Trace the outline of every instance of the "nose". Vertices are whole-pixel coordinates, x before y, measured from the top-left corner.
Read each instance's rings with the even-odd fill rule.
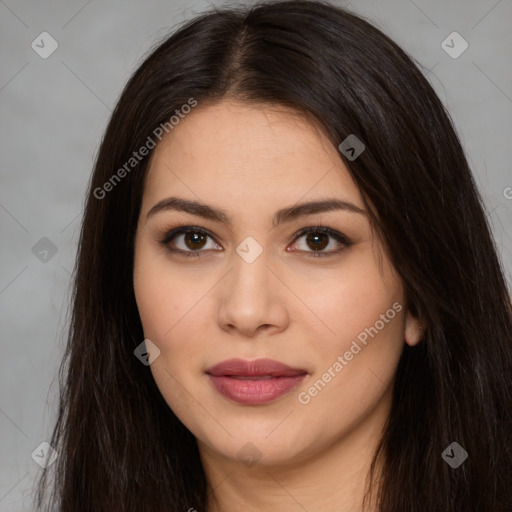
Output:
[[[278,278],[276,273],[271,267],[265,249],[262,254],[250,264],[237,254],[233,253],[233,267],[221,282],[218,321],[220,328],[232,334],[247,337],[253,337],[262,332],[267,332],[268,336],[286,329],[289,319],[286,305],[285,294],[290,292]]]

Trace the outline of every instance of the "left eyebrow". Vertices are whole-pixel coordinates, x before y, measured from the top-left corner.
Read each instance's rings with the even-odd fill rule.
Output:
[[[366,215],[367,212],[352,203],[334,198],[314,201],[297,204],[277,211],[272,220],[273,226],[292,221],[300,217],[331,211],[339,210],[357,214]],[[172,210],[177,211],[182,211],[207,219],[225,224],[230,228],[232,224],[231,217],[227,211],[197,201],[174,197],[170,197],[162,200],[157,203],[151,208],[147,214],[146,219],[160,212]]]

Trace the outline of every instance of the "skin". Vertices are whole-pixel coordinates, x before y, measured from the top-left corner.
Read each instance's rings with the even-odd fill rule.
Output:
[[[277,210],[297,203],[335,197],[365,209],[362,198],[338,152],[311,120],[283,107],[244,104],[225,99],[213,105],[199,105],[179,123],[153,152],[145,185],[135,244],[134,288],[145,336],[159,348],[161,354],[149,365],[157,385],[169,406],[196,438],[206,474],[218,501],[210,501],[208,511],[292,511],[304,509],[343,512],[361,511],[365,479],[376,445],[390,411],[392,383],[404,342],[414,346],[420,339],[419,323],[406,309],[403,285],[365,215],[341,210],[316,213],[273,227],[271,219]],[[293,391],[265,405],[244,405],[230,401],[215,390],[204,372],[216,363],[235,357],[250,360],[267,357],[309,372],[303,382]],[[298,393],[307,391],[350,347],[357,335],[374,324],[397,302],[403,307],[306,405],[299,402]],[[156,203],[171,196],[194,200],[225,210],[231,216],[232,226],[173,209],[146,216]],[[320,252],[341,251],[324,257],[315,257],[315,244],[307,241],[307,235],[294,236],[302,227],[327,226],[347,236],[353,244],[345,246],[329,236]],[[172,253],[159,241],[178,224],[201,227],[212,234],[196,245],[179,234],[168,245],[189,252],[202,251],[197,258]],[[264,251],[250,264],[235,251],[248,235],[254,238]],[[256,447],[260,457],[254,466],[244,464],[238,454],[248,442]]]

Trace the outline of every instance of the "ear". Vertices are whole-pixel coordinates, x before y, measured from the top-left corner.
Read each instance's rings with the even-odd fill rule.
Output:
[[[408,311],[406,315],[405,324],[405,331],[404,335],[405,341],[408,345],[413,346],[417,345],[421,340],[423,336],[423,328],[419,320]]]

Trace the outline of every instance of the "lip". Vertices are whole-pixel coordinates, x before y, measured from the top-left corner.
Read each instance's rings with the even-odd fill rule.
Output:
[[[213,386],[223,396],[236,402],[248,405],[255,405],[264,404],[277,399],[295,388],[307,376],[307,370],[293,368],[281,362],[269,359],[259,359],[252,361],[237,359],[230,359],[217,364],[206,371]]]

